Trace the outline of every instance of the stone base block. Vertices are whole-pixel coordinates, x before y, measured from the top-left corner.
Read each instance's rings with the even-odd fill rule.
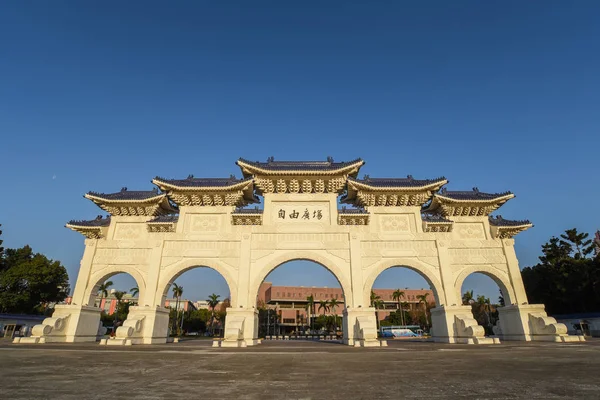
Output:
[[[46,343],[46,341],[44,337],[18,337],[14,338],[12,343],[15,344],[31,344]]]
[[[562,342],[564,343],[585,341],[584,337],[567,335],[567,327],[563,324],[558,322],[553,318],[547,316],[544,305],[540,304],[525,304],[523,305],[510,305],[498,309],[499,313],[499,333],[503,340],[530,341],[534,340],[537,341]]]
[[[358,347],[380,347],[381,343],[377,337],[377,325],[375,313],[375,308],[371,307],[359,308],[353,308],[347,307],[343,313],[343,322],[344,330],[343,343],[347,345]]]
[[[500,339],[485,337],[483,327],[479,326],[473,317],[471,306],[440,306],[431,309],[432,323],[432,337],[434,342],[445,343],[478,344],[500,344]]]
[[[95,307],[68,305],[56,305],[52,317],[44,319],[42,323],[34,326],[32,330],[32,338],[26,338],[31,343],[70,342],[96,342],[100,329],[100,316],[101,310]],[[18,343],[25,343],[22,340]]]
[[[387,344],[388,345],[386,340],[355,340],[353,346],[356,347],[387,347]]]
[[[112,338],[108,339],[102,339],[100,342],[101,345],[114,346],[129,346],[133,344],[132,340],[128,339],[120,338]]]

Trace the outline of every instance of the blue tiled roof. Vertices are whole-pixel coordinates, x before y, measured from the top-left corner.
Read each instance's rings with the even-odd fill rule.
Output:
[[[273,157],[270,157],[267,162],[251,161],[241,158],[240,157],[239,161],[262,169],[276,171],[305,170],[323,171],[336,170],[359,163],[364,163],[364,161],[359,158],[355,160],[347,162],[334,162],[332,158],[328,157],[327,161],[275,161]]]
[[[68,225],[87,227],[102,227],[109,226],[111,220],[110,216],[106,216],[106,218],[103,218],[100,214],[96,219],[92,220],[72,220],[68,222]]]
[[[366,174],[362,179],[347,178],[350,180],[360,183],[375,187],[420,187],[429,185],[435,183],[440,183],[447,180],[445,177],[441,177],[434,179],[414,179],[411,174],[404,178],[372,178]]]
[[[238,208],[235,210],[234,210],[233,214],[262,214],[264,210],[257,207],[253,207],[255,208]]]
[[[422,220],[426,222],[439,223],[452,223],[452,221],[447,219],[442,216],[438,214],[422,214]]]
[[[144,200],[152,198],[160,195],[157,188],[149,191],[130,191],[125,187],[118,192],[114,193],[105,193],[89,192],[88,195],[108,200]]]
[[[158,181],[181,187],[226,187],[234,185],[243,182],[251,180],[251,178],[243,179],[238,179],[232,175],[228,178],[195,178],[192,174],[185,179],[167,179],[159,177],[156,177],[155,180]]]
[[[508,220],[503,218],[503,217],[499,215],[495,217],[489,215],[489,221],[491,225],[496,226],[503,226],[507,227],[516,226],[528,225],[532,223],[528,220]]]
[[[351,208],[343,207],[340,209],[338,209],[338,213],[341,214],[369,214],[369,212],[364,209],[360,208]]]
[[[488,193],[480,192],[476,187],[469,191],[450,191],[443,188],[439,193],[439,195],[448,198],[456,200],[491,200],[513,194],[509,191],[501,193]]]
[[[174,223],[178,221],[179,215],[162,215],[148,221],[148,223]]]

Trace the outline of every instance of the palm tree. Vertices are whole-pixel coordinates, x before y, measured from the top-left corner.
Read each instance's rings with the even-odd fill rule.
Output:
[[[374,291],[372,290],[371,289],[370,297],[370,301],[371,307],[374,307],[375,301],[379,300],[380,298],[380,296],[376,295]]]
[[[120,306],[120,304],[124,295],[127,293],[123,291],[115,291],[113,294],[113,295],[117,301],[116,307],[115,310],[115,318],[114,322],[115,330],[118,322],[118,314]]]
[[[314,330],[314,320],[313,322],[314,316],[314,312],[315,302],[314,297],[311,293],[311,295],[307,297],[307,299],[309,311],[310,316],[309,317],[311,326],[311,330]]]
[[[428,326],[429,328],[429,324],[427,312],[427,305],[428,303],[427,298],[429,294],[430,293],[425,293],[421,295],[416,296],[419,301],[419,303],[423,303],[424,305],[424,309],[425,315],[427,328]]]
[[[474,295],[473,294],[473,290],[469,291],[467,291],[463,294],[462,299],[463,305],[467,305],[471,304]]]
[[[179,305],[180,299],[183,293],[183,286],[181,286],[175,283],[173,283],[172,289],[173,295],[176,299],[175,316],[174,326],[174,330],[177,331],[179,315]]]
[[[107,281],[105,282],[99,286],[99,290],[98,291],[101,295],[99,307],[102,308],[102,300],[107,297],[108,297],[108,291],[109,287],[113,285],[113,282],[111,281]]]
[[[211,332],[214,336],[214,324],[215,312],[215,308],[219,303],[219,299],[220,295],[214,294],[215,293],[211,294],[207,300],[209,307],[211,310],[211,324],[210,322],[211,328]]]
[[[402,325],[405,325],[404,318],[404,310],[402,309],[400,299],[404,297],[405,296],[405,292],[399,289],[398,289],[393,292],[392,296],[395,301],[397,301],[398,309],[400,312]]]
[[[336,307],[340,304],[337,299],[333,298],[329,301],[329,306],[334,318],[334,333],[337,334],[337,316],[335,312]]]
[[[131,293],[133,298],[137,297],[139,294],[139,288],[140,287],[136,286],[130,289],[130,293]]]
[[[377,311],[383,304],[382,300],[381,302],[381,297],[376,294],[376,293],[372,290],[371,289],[370,298],[371,307],[374,307]],[[377,329],[379,332],[379,317],[376,310],[375,316],[376,316],[376,321]]]
[[[318,310],[320,311],[323,310],[323,316],[325,316],[329,309],[329,302],[326,300],[322,300],[319,302],[319,306]],[[326,321],[326,318],[325,319]]]

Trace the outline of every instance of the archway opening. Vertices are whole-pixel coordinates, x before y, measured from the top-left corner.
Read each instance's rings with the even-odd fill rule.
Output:
[[[381,272],[374,282],[369,295],[370,306],[375,308],[379,333],[381,337],[416,338],[425,338],[430,336],[432,324],[431,309],[439,305],[438,294],[436,289],[425,275],[407,266],[393,266]]]
[[[107,275],[98,280],[91,291],[88,304],[101,309],[100,319],[102,324],[106,329],[106,334],[113,336],[117,328],[122,325],[127,318],[130,306],[139,305],[140,294],[144,290],[132,275],[122,272],[118,272]]]
[[[343,312],[346,306],[345,295],[342,286],[336,276],[324,266],[311,260],[293,260],[282,263],[269,273],[260,285],[257,296],[256,305],[259,312],[259,337],[270,339],[288,338],[293,339],[300,339],[341,340],[343,336]]]
[[[480,272],[473,272],[466,277],[461,286],[461,300],[463,305],[470,305],[472,308],[473,315],[478,324],[484,327],[486,336],[494,335],[494,327],[498,324],[499,316],[498,308],[502,307],[510,303],[509,294],[503,283],[484,273]]]
[[[225,278],[218,272],[210,267],[202,266],[191,266],[177,273],[167,284],[162,294],[161,305],[169,310],[168,336],[177,337],[181,339],[196,339],[218,337],[223,337],[227,310],[231,305],[231,290]]]

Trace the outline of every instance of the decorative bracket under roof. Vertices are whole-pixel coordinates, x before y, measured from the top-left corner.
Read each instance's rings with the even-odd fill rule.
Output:
[[[355,209],[343,207],[338,210],[338,225],[368,225],[370,217],[369,213],[363,209]]]
[[[367,176],[361,180],[349,177],[347,181],[348,185],[346,195],[340,200],[344,203],[349,203],[361,207],[384,206],[421,206],[431,199],[432,195],[448,182],[444,177],[428,180],[416,180],[410,175],[406,178],[371,178]]]
[[[125,187],[119,192],[107,194],[103,193],[89,192],[83,196],[92,201],[101,208],[106,211],[115,216],[155,216],[173,213],[177,211],[170,203],[165,193],[159,193],[157,189],[149,191],[128,191]]]
[[[232,218],[232,225],[262,225],[263,217],[263,210],[256,207],[252,209],[245,209],[243,208],[237,209],[231,214]]]
[[[241,169],[244,177],[253,177],[258,195],[273,193],[341,193],[345,186],[347,177],[355,177],[364,162],[361,158],[348,162],[336,162],[330,157],[325,161],[276,161],[271,157],[265,162],[253,162],[240,158],[236,163]]]
[[[111,220],[110,215],[104,218],[100,215],[95,219],[90,221],[84,220],[77,221],[73,220],[69,221],[65,226],[67,228],[80,233],[89,239],[99,239],[105,237]]]
[[[476,188],[471,191],[448,191],[444,189],[434,195],[430,203],[423,211],[427,213],[435,214],[439,214],[445,217],[472,216],[487,216],[506,202],[516,196],[512,192],[497,193],[494,194],[481,192]]]
[[[152,182],[167,194],[171,200],[179,206],[232,206],[241,207],[253,203],[258,203],[259,199],[254,194],[254,188],[252,178],[242,179],[237,179],[232,176],[228,178],[195,178],[191,175],[186,179],[166,179],[158,177],[154,178]]]
[[[155,218],[147,222],[148,232],[154,233],[158,233],[175,232],[178,219],[179,215],[163,215]]]
[[[526,220],[516,221],[518,220],[507,220],[502,218],[502,216],[492,217],[494,216],[489,216],[489,220],[492,237],[502,239],[506,239],[514,237],[515,235],[528,229],[534,226],[530,221]]]

